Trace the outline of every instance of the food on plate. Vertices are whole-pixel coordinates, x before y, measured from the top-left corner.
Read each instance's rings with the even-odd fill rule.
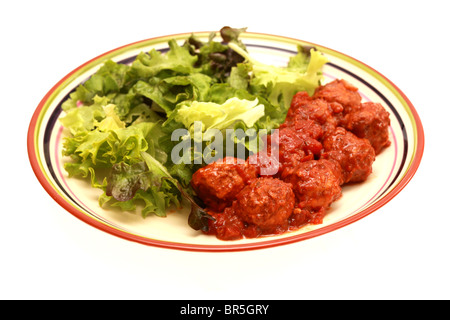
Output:
[[[210,228],[204,233],[214,235],[221,240],[235,240],[243,238],[241,237],[254,238],[266,234],[280,234],[286,231],[289,226],[288,219],[293,213],[295,201],[295,196],[291,185],[275,178],[269,177],[258,177],[249,182],[237,195],[231,206],[227,207],[222,212],[212,211],[207,212],[215,219],[210,221]]]
[[[340,180],[340,176],[334,166],[336,165],[325,159],[320,159],[316,160],[310,160],[300,163],[292,169],[282,175],[282,180],[292,184],[298,202],[297,204],[300,208],[314,211],[329,207],[331,203],[338,199],[341,195]]]
[[[286,183],[281,180],[269,177],[260,177],[250,182],[236,197],[236,202],[233,203],[233,209],[237,215],[241,218],[244,223],[257,226],[262,232],[277,233],[285,231],[288,225],[287,221],[293,211],[295,202],[294,199],[295,195],[290,184]]]
[[[62,153],[65,158],[64,167],[70,177],[89,178],[93,188],[102,189],[98,204],[103,207],[117,207],[126,212],[140,212],[144,218],[150,215],[165,217],[170,206],[180,207],[186,203],[192,208],[187,222],[190,227],[223,240],[232,240],[284,233],[310,223],[321,223],[331,205],[342,196],[342,187],[348,183],[363,182],[370,175],[375,156],[389,145],[389,113],[378,103],[362,100],[356,87],[344,80],[336,80],[323,85],[322,68],[329,60],[314,47],[299,47],[283,66],[268,65],[254,58],[239,36],[247,30],[225,27],[206,38],[192,34],[184,39],[175,38],[168,41],[168,49],[140,52],[130,64],[108,60],[88,79],[77,87],[63,103],[60,123],[66,128]]]
[[[336,162],[341,169],[342,173],[342,179],[343,183],[365,181],[372,172],[372,165],[375,160],[375,150],[367,139],[357,137],[350,131],[348,131],[342,127],[337,127],[334,131],[325,137],[323,141],[323,150],[321,158]]]
[[[314,99],[305,92],[299,92],[294,96],[289,110],[287,116],[286,126],[290,126],[293,122],[297,122],[301,120],[313,120],[316,124],[321,126],[324,135],[325,135],[334,130],[338,124],[338,120],[335,115],[340,113],[344,110],[341,104],[334,102],[328,102],[322,99]]]
[[[339,125],[347,129],[360,138],[365,138],[369,140],[374,149],[376,154],[380,153],[385,147],[389,146],[390,142],[388,129],[390,124],[389,114],[380,103],[372,102],[367,102],[361,103],[361,98],[356,87],[344,80],[338,79],[316,89],[313,98],[318,99],[322,99],[328,102],[332,103],[336,102],[342,106],[343,110],[339,115],[337,121]]]
[[[376,154],[380,153],[384,148],[390,144],[388,128],[390,124],[389,113],[384,109],[380,103],[368,102],[361,104],[360,107],[347,114],[341,122],[341,125],[359,137],[368,139],[374,149]]]
[[[232,204],[238,193],[253,179],[257,177],[256,168],[245,163],[241,163],[235,158],[228,157],[221,161],[217,161],[199,169],[193,174],[191,184],[197,195],[203,202],[207,206],[213,210],[221,211]]]
[[[328,102],[336,102],[340,104],[343,108],[343,114],[348,114],[354,108],[359,108],[362,99],[358,92],[358,88],[351,84],[347,81],[342,79],[337,79],[329,83],[316,89],[313,96],[314,99],[320,99],[324,100]]]

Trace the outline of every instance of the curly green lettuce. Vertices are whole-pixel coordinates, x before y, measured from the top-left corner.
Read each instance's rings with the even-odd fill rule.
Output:
[[[265,64],[254,59],[247,51],[237,44],[232,42],[228,45],[245,59],[245,64],[247,64],[247,69],[251,71],[252,75],[249,80],[249,86],[253,87],[255,91],[262,90],[265,98],[270,104],[271,111],[270,114],[278,119],[276,112],[284,118],[289,108],[292,98],[298,91],[305,91],[312,96],[313,92],[320,84],[322,77],[322,67],[328,60],[323,54],[313,48],[308,52],[299,45],[297,55],[291,57],[286,67],[282,67]]]
[[[181,199],[188,199],[193,209],[188,222],[195,229],[205,229],[209,218],[195,202],[189,183],[193,173],[206,162],[173,163],[170,154],[179,141],[172,141],[172,133],[177,129],[192,130],[193,123],[202,122],[204,134],[209,130],[242,129],[276,129],[284,120],[292,96],[298,91],[312,92],[320,83],[322,67],[327,61],[317,50],[301,50],[291,59],[286,67],[276,67],[263,64],[253,59],[238,36],[247,30],[225,27],[220,30],[221,39],[217,40],[216,33],[211,33],[205,42],[192,34],[183,42],[172,40],[168,41],[169,50],[164,53],[155,49],[139,53],[131,64],[123,64],[108,60],[86,81],[78,86],[61,106],[65,114],[59,119],[68,132],[63,142],[63,155],[67,158],[64,167],[70,177],[77,176],[90,179],[92,186],[104,190],[98,201],[101,206],[114,206],[126,211],[136,211],[138,206],[144,218],[150,214],[164,217],[169,206],[181,206]],[[245,145],[249,152],[257,152],[244,141],[234,138],[234,143]],[[188,160],[194,160],[197,156],[195,152],[188,154]]]

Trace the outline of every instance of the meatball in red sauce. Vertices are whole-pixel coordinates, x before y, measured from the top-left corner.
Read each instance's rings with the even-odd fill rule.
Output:
[[[360,109],[354,111],[345,116],[343,123],[346,129],[350,131],[359,137],[368,139],[374,149],[376,154],[378,154],[386,147],[390,145],[389,134],[390,119],[389,114],[380,103],[366,102],[367,103],[362,103]]]
[[[279,234],[287,231],[289,227],[289,219],[294,209],[295,201],[295,197],[291,185],[276,178],[268,177],[263,177],[253,180],[238,193],[232,205],[228,207],[222,212],[208,212],[215,219],[209,221],[209,230],[205,233],[215,235],[218,239],[225,240],[234,240],[244,238],[254,238],[264,235],[268,235]]]
[[[334,115],[338,126],[342,126],[359,137],[368,139],[374,149],[377,155],[386,147],[390,145],[389,134],[389,129],[390,123],[389,114],[380,103],[368,102],[362,102],[362,99],[358,92],[358,88],[344,80],[335,80],[317,88],[311,99],[315,99],[324,100],[330,103],[337,103],[342,105],[343,109],[341,113],[337,112]]]
[[[323,144],[307,135],[300,135],[295,129],[288,127],[283,128],[279,129],[277,133],[272,135],[268,141],[271,150],[275,150],[278,152],[279,162],[281,166],[280,168],[280,172],[287,168],[291,168],[304,161],[314,159],[314,155],[319,155]]]
[[[352,110],[359,109],[361,102],[362,98],[358,92],[358,88],[354,86],[345,80],[341,79],[338,79],[331,82],[321,86],[316,89],[312,99],[320,99],[324,100],[328,102],[334,102],[338,103],[342,105],[344,114],[351,112]]]
[[[277,176],[279,173],[282,167],[280,163],[279,158],[275,153],[270,150],[263,150],[259,152],[254,154],[253,154],[248,157],[246,161],[248,166],[255,168],[256,173],[258,177],[263,176]]]
[[[296,94],[293,99],[285,121],[285,126],[291,126],[300,120],[311,120],[322,126],[324,136],[338,125],[338,117],[335,115],[342,113],[343,109],[341,104],[333,102],[328,102],[322,99],[306,99],[303,92]]]
[[[288,227],[288,219],[293,211],[295,203],[295,196],[291,185],[275,178],[269,177],[262,177],[254,180],[248,185],[237,195],[236,200],[232,206],[237,216],[241,218],[245,223],[256,226],[260,229],[262,234],[278,234],[286,231]]]
[[[372,165],[375,160],[375,152],[369,141],[367,139],[359,138],[351,132],[346,130],[339,126],[335,131],[324,139],[323,143],[324,151],[321,158],[336,162],[340,166],[342,173],[343,183],[358,182],[365,181],[372,172]]]
[[[280,129],[286,128],[290,128],[296,132],[300,136],[305,138],[306,137],[311,138],[316,140],[320,140],[323,136],[323,128],[315,121],[308,119],[294,118],[296,119],[290,119],[290,121],[286,121],[280,125]]]
[[[341,194],[341,189],[340,178],[337,173],[335,164],[325,159],[318,160],[312,160],[301,163],[292,170],[282,176],[283,181],[292,184],[297,200],[297,206],[302,209],[319,210],[322,208],[328,208],[331,204],[333,202],[340,198]]]
[[[256,178],[256,169],[246,165],[237,159],[228,157],[220,161],[209,164],[195,172],[191,180],[191,185],[197,195],[204,203],[209,208],[216,211],[221,211],[230,205],[240,191],[248,184],[251,179]]]

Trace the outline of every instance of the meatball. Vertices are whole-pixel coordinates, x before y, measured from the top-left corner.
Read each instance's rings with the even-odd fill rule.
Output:
[[[233,208],[236,215],[245,223],[257,226],[261,230],[262,234],[278,234],[287,230],[289,222],[289,218],[294,209],[295,201],[294,193],[290,184],[284,182],[279,179],[270,177],[262,177],[254,180],[241,191],[237,196],[236,200],[233,204]]]
[[[319,160],[312,160],[300,163],[296,168],[282,176],[283,181],[292,184],[293,188],[298,204],[297,203],[298,208],[316,211],[326,209],[341,196],[341,188],[339,178],[336,174],[335,164],[325,159],[321,159]]]
[[[296,93],[293,97],[291,101],[291,104],[287,114],[287,118],[289,118],[297,111],[295,110],[303,105],[304,105],[313,101],[313,98],[305,91],[301,91]]]
[[[246,161],[248,166],[252,166],[255,168],[257,176],[276,176],[280,172],[281,168],[281,164],[280,164],[278,155],[275,154],[275,152],[271,152],[271,150],[262,150],[255,154],[249,156]]]
[[[256,178],[256,169],[238,161],[237,159],[228,157],[221,161],[212,163],[196,171],[193,175],[191,181],[191,185],[199,198],[203,201],[206,206],[216,211],[223,211],[226,207],[231,205],[237,194],[248,184],[250,180]]]
[[[358,92],[358,88],[354,86],[346,81],[342,79],[338,79],[317,88],[313,96],[314,99],[322,99],[328,102],[333,102],[338,103],[342,105],[344,114],[351,112],[351,111],[359,108],[361,103],[362,99]]]
[[[375,152],[369,141],[366,139],[360,138],[340,126],[334,131],[334,133],[325,138],[323,142],[324,151],[321,157],[322,159],[326,159],[338,163],[342,171],[342,183],[365,181],[372,171],[372,165],[375,160]]]
[[[330,131],[332,131],[338,124],[339,115],[343,112],[343,108],[341,104],[334,102],[328,102],[322,99],[311,99],[307,100],[304,96],[304,92],[299,92],[294,97],[291,104],[291,107],[287,115],[285,122],[287,126],[290,126],[301,120],[312,120],[321,126],[325,135]]]
[[[290,128],[282,128],[284,129],[279,129],[276,133],[271,135],[268,140],[268,145],[272,157],[278,157],[280,165],[279,173],[283,171],[285,167],[293,166],[297,163],[302,162],[306,155],[302,148],[303,140],[297,135],[295,131]]]
[[[318,155],[322,149],[322,144],[318,141],[306,135],[301,135],[294,129],[290,127],[285,127],[280,129],[274,134],[272,134],[268,140],[271,152],[278,151],[279,162],[281,166],[280,171],[281,172],[287,168],[295,167],[297,164],[304,161],[313,159],[314,155]]]
[[[315,121],[308,119],[302,119],[298,117],[293,119],[289,119],[280,125],[280,129],[286,128],[290,128],[296,131],[300,135],[304,137],[308,137],[316,140],[320,140],[323,135],[323,130],[322,126]]]
[[[389,134],[389,129],[390,123],[389,114],[380,103],[368,102],[361,104],[361,108],[348,114],[343,121],[345,128],[359,137],[368,139],[374,149],[376,154],[380,153],[382,149],[390,145]]]

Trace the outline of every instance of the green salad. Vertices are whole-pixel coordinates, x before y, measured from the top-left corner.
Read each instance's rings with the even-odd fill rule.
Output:
[[[201,228],[201,220],[206,215],[194,200],[195,196],[189,184],[193,173],[208,162],[203,153],[211,142],[210,130],[241,129],[269,130],[276,129],[284,120],[293,95],[299,91],[306,91],[311,94],[320,83],[322,66],[328,61],[321,53],[312,48],[298,47],[298,53],[290,59],[284,68],[264,64],[252,58],[238,36],[247,30],[225,27],[220,30],[220,37],[214,32],[203,42],[193,33],[181,43],[174,40],[168,41],[169,50],[164,53],[154,49],[149,52],[141,52],[131,64],[121,64],[110,60],[105,62],[97,72],[74,90],[62,106],[64,113],[60,120],[69,133],[63,143],[63,156],[71,157],[63,164],[70,178],[76,176],[90,179],[92,186],[104,190],[98,201],[102,207],[111,206],[118,207],[125,211],[138,211],[144,217],[153,214],[163,217],[170,206],[180,207],[183,199],[189,200],[193,209],[188,223],[195,229]],[[188,152],[182,155],[182,161],[173,161],[172,153],[181,141],[188,144]],[[255,152],[247,141],[229,137],[233,144],[242,144],[250,154]],[[203,135],[199,138],[189,134],[200,121]],[[177,141],[173,139],[173,134],[177,130],[184,132]]]

